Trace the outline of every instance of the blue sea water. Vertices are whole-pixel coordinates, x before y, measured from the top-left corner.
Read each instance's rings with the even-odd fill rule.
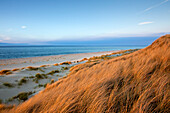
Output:
[[[81,53],[98,52],[107,51],[118,50],[135,49],[140,49],[146,47],[145,45],[141,46],[143,45],[138,46],[140,45],[121,46],[107,45],[82,45],[84,46],[78,45],[71,46],[65,45],[67,46],[61,45],[63,46],[0,46],[0,59],[5,59],[20,58],[35,57],[42,56],[59,55],[70,54]]]

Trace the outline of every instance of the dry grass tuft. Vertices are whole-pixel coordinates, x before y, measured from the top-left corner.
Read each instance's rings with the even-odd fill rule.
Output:
[[[8,87],[12,87],[14,86],[10,83],[6,82],[4,83],[3,84],[3,85]]]
[[[12,73],[11,70],[1,70],[0,73],[0,75],[7,75]]]
[[[125,55],[112,59],[103,61],[98,63],[94,62],[86,63],[78,65],[70,69],[72,71],[67,78],[61,79],[56,82],[52,84],[47,86],[46,89],[15,108],[3,110],[3,112],[16,113],[30,113],[47,112],[51,113],[55,112],[62,113],[68,113],[73,112],[80,113],[78,112],[84,113],[88,112],[93,113],[125,113],[129,112],[134,113],[149,113],[151,112],[156,113],[160,112],[168,113],[170,110],[170,70],[169,71],[170,63],[170,34],[162,37],[157,40],[151,45],[141,50],[135,52],[131,54]]]
[[[13,71],[18,71],[20,69],[16,68],[14,69],[11,70]]]
[[[84,59],[80,60],[80,62],[88,60],[87,58],[82,58]]]
[[[54,65],[54,66],[58,66],[60,64],[57,63],[55,64]]]
[[[30,66],[25,68],[28,68],[26,69],[33,70],[38,70],[40,68]]]
[[[65,62],[60,63],[60,65],[68,65],[73,63],[69,61]]]
[[[46,67],[48,65],[42,65],[39,67]]]

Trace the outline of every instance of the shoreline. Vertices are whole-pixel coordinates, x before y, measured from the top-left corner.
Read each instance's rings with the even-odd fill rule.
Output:
[[[64,77],[69,73],[70,73],[69,69],[73,66],[86,62],[82,59],[86,58],[87,61],[87,59],[95,56],[95,57],[99,57],[102,55],[106,55],[118,52],[119,51],[105,51],[103,52],[99,52],[85,53],[75,54],[59,55],[47,56],[37,57],[23,58],[0,60],[1,63],[5,63],[5,65],[0,65],[0,71],[6,70],[10,70],[11,73],[2,75],[0,75],[0,100],[4,102],[2,103],[9,104],[16,104],[16,105],[20,104],[20,101],[16,100],[15,97],[21,93],[23,92],[26,93],[32,92],[31,93],[35,94],[42,90],[46,87],[46,84],[50,84],[54,82],[59,80],[59,79]],[[64,62],[70,62],[69,64],[65,64]]]
[[[70,69],[78,64],[94,62],[98,62],[109,59],[121,56],[135,51],[138,49],[133,49],[135,50],[126,50],[98,52],[87,53],[73,54],[62,55],[46,56],[38,57],[22,58],[6,60],[3,60],[6,65],[0,65],[0,99],[3,103],[8,104],[15,104],[17,105],[23,102],[23,100],[27,99],[34,95],[40,91],[46,88],[46,86],[55,82],[59,80],[60,79],[66,78],[69,73],[71,72]],[[26,95],[30,97],[20,98],[19,97],[21,96],[18,95]],[[28,61],[24,64],[23,61]]]
[[[6,59],[0,59],[0,70],[7,69],[21,68],[31,66],[35,66],[48,65],[52,65],[56,63],[59,63],[68,61],[75,62],[73,61],[78,61],[84,58],[91,58],[89,57],[104,55],[109,54],[115,52],[121,51],[122,50],[119,50],[115,51],[107,51],[99,52],[83,53],[74,54],[58,55],[43,56],[35,57],[22,58]]]

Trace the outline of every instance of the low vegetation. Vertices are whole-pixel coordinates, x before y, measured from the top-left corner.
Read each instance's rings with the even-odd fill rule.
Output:
[[[54,79],[51,79],[50,84],[53,84],[54,83]]]
[[[82,58],[84,59],[80,60],[80,62],[88,60],[87,58]]]
[[[14,69],[11,70],[13,71],[17,71],[21,69],[16,68]]]
[[[52,75],[56,73],[59,73],[61,71],[57,70],[53,70],[48,73],[46,74],[48,75]]]
[[[42,86],[45,88],[46,88],[47,84],[47,83]]]
[[[43,84],[39,84],[38,87],[43,87],[44,85]]]
[[[3,84],[3,85],[8,87],[12,87],[14,86],[10,83],[6,82],[4,83]]]
[[[27,82],[26,78],[25,77],[23,78],[19,81],[18,85],[22,85],[22,84]]]
[[[42,65],[39,67],[46,67],[48,65]]]
[[[58,66],[60,64],[57,63],[55,64],[54,65],[54,66]]]
[[[27,100],[29,95],[33,94],[35,92],[22,92],[17,95],[11,98],[12,99],[18,99],[23,101]]]
[[[38,79],[43,79],[44,78],[42,74],[38,73],[34,76]]]
[[[27,78],[35,78],[35,76],[30,76]]]
[[[5,75],[12,74],[11,70],[1,70],[0,73],[0,75]]]
[[[68,65],[73,63],[69,61],[65,62],[60,63],[60,65]]]
[[[140,49],[128,49],[130,50],[125,50],[118,52],[116,52],[109,54],[98,56],[94,56],[88,59],[86,60],[88,60],[87,63],[94,62],[99,62],[100,61],[112,59],[117,57],[129,54],[139,50]],[[83,61],[85,60],[80,60]]]
[[[40,68],[36,67],[29,66],[28,68],[27,66],[27,69],[31,70],[35,71],[33,70],[38,70]]]
[[[70,68],[66,67],[62,67],[61,69],[64,70],[68,70]]]

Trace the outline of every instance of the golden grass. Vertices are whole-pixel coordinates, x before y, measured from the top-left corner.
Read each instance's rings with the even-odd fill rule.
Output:
[[[80,62],[88,60],[87,58],[82,58],[84,59],[80,60]]]
[[[65,65],[63,64],[68,65],[73,63],[69,61],[68,61],[60,63],[60,65]]]
[[[67,113],[71,112],[79,113],[79,112],[83,113],[87,112],[92,113],[102,113],[106,112],[115,113],[125,113],[129,112],[134,113],[140,113],[161,112],[168,113],[170,110],[170,60],[170,34],[162,37],[157,40],[151,45],[141,50],[135,52],[131,54],[125,55],[112,59],[103,61],[98,63],[94,62],[86,63],[78,65],[70,69],[71,73],[65,78],[59,80],[51,85],[48,85],[45,90],[36,95],[20,105],[11,109],[7,108],[0,111],[2,112],[17,113],[30,113],[47,112],[51,113],[55,112],[60,113]]]
[[[39,67],[46,67],[48,65],[42,65]]]
[[[60,64],[57,63],[55,64],[54,65],[54,66],[58,66]]]
[[[26,69],[33,70],[38,70],[40,68],[30,66],[25,68],[28,68]]]
[[[11,70],[13,71],[18,71],[20,69],[16,68],[14,69]]]
[[[7,75],[12,73],[11,70],[1,70],[0,73],[0,75]]]

